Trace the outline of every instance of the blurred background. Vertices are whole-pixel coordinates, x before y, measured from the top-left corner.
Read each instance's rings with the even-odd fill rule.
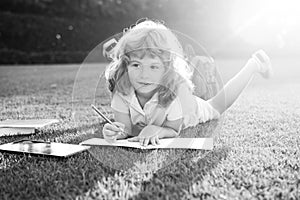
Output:
[[[75,63],[81,63],[93,48],[109,37],[120,32],[125,28],[133,24],[140,18],[146,17],[161,20],[170,28],[181,32],[191,37],[204,46],[211,55],[220,58],[232,58],[248,56],[256,49],[263,48],[272,56],[283,57],[300,57],[300,1],[294,0],[229,0],[223,1],[213,0],[91,0],[0,0],[0,64]]]

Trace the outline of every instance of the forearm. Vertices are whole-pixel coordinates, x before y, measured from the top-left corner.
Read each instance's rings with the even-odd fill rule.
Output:
[[[132,125],[130,136],[138,136],[141,131],[144,127],[143,127],[136,125]]]
[[[179,133],[177,132],[172,128],[167,127],[163,127],[152,125],[153,127],[153,131],[156,131],[158,134],[159,138],[172,138],[177,137]]]

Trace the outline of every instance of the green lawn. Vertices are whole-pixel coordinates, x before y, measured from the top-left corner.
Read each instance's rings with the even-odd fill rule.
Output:
[[[276,73],[274,79],[267,81],[256,77],[239,99],[224,115],[222,119],[190,130],[184,134],[197,135],[206,135],[209,127],[218,124],[214,132],[216,137],[214,151],[188,150],[144,150],[110,147],[96,147],[68,158],[57,158],[0,152],[0,199],[142,199],[252,199],[295,199],[300,198],[300,125],[300,76],[299,60],[274,60],[274,66]],[[103,82],[96,82],[104,65],[83,67],[76,77],[79,65],[55,65],[51,66],[0,67],[0,119],[58,118],[60,123],[40,130],[34,135],[24,137],[55,142],[78,143],[88,138],[101,136],[102,121],[90,109],[90,103],[100,104],[108,109],[109,100],[105,95]],[[219,60],[220,71],[225,83],[245,62],[236,60]],[[22,138],[22,137],[0,137],[1,144]]]

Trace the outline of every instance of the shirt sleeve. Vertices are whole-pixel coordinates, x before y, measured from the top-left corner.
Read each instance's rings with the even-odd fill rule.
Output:
[[[128,114],[129,112],[129,108],[127,104],[123,98],[122,98],[118,92],[115,92],[112,98],[111,104],[111,108],[114,109],[114,110],[119,112]]]
[[[189,120],[189,116],[194,113],[195,113],[196,102],[194,96],[193,96],[191,91],[187,84],[184,83],[179,85],[177,92],[177,98],[171,103],[170,108],[168,115],[167,120],[177,120],[183,118],[184,120],[184,124]]]
[[[210,120],[219,118],[220,117],[220,113],[214,108],[206,101],[198,97],[196,97],[197,99],[197,108],[198,106],[197,112],[198,118],[200,123],[204,123]]]
[[[182,106],[180,102],[179,98],[175,98],[177,99],[174,99],[172,103],[170,105],[167,110],[167,120],[169,121],[173,121],[183,118],[183,113]]]

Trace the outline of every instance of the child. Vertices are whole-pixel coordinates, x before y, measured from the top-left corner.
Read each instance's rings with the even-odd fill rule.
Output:
[[[106,140],[111,141],[118,139],[122,139],[133,136],[129,141],[136,141],[145,146],[149,144],[158,145],[161,138],[177,137],[181,130],[217,118],[232,105],[252,78],[254,74],[259,73],[266,78],[271,72],[271,64],[269,58],[262,50],[253,55],[241,71],[225,85],[218,94],[208,100],[204,100],[194,95],[193,90],[194,87],[191,79],[195,70],[185,62],[183,50],[176,36],[167,28],[162,24],[147,20],[128,30],[120,39],[113,50],[112,56],[113,62],[107,67],[106,76],[112,96],[111,106],[114,112],[115,126],[107,123],[103,128],[103,135]]]

